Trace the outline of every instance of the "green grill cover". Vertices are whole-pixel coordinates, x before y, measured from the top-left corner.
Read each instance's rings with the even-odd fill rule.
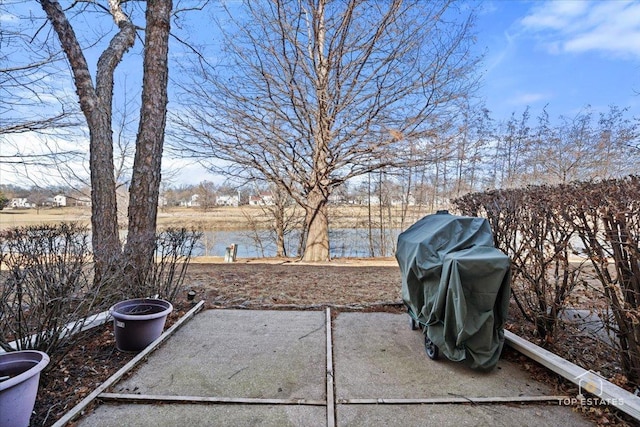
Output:
[[[503,253],[494,247],[491,229],[487,219],[455,216],[444,212],[424,217],[399,235],[396,256],[402,275],[402,295],[405,303],[430,339],[448,359],[455,361],[469,359],[473,368],[488,370],[494,368],[500,356],[504,342],[504,326],[508,309],[510,293],[510,259]]]

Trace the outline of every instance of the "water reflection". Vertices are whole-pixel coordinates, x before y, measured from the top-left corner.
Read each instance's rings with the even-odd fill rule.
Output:
[[[233,243],[238,245],[237,258],[246,258],[273,257],[276,255],[275,233],[268,230],[262,230],[257,232],[251,231],[206,231],[194,249],[193,256],[224,256],[226,248]],[[382,233],[374,229],[370,240],[369,229],[344,229],[331,229],[329,233],[330,243],[330,254],[332,258],[383,256],[392,256],[395,252],[397,237],[401,229],[386,230]],[[299,241],[299,232],[294,231],[285,237],[285,248],[287,256],[297,256]]]

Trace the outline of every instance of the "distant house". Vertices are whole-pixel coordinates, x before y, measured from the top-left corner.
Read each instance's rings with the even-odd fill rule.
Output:
[[[256,196],[250,196],[249,200],[249,204],[255,206],[267,206],[274,205],[275,203],[273,195],[270,193],[262,193]]]
[[[70,199],[73,205],[74,206],[91,206],[91,201],[90,197],[80,196],[76,197],[68,196],[65,198],[69,200],[66,201],[67,205],[70,205],[69,201]]]
[[[408,195],[410,196],[403,195],[402,198],[398,199],[392,199],[391,201],[391,205],[394,206],[404,205],[409,206],[415,206],[416,202],[416,201],[415,197],[411,194]]]
[[[197,194],[193,194],[189,200],[185,201],[184,200],[180,202],[180,206],[187,207],[199,207],[200,205],[199,198],[201,197]]]
[[[345,200],[344,196],[338,193],[334,193],[330,194],[328,202],[334,204],[338,204],[345,203],[346,200]]]
[[[158,206],[161,207],[166,207],[168,204],[167,198],[163,196],[159,196],[158,201]]]
[[[63,206],[67,206],[67,203],[66,196],[60,194],[53,197],[53,206],[61,207]]]
[[[31,208],[35,205],[31,203],[29,203],[27,198],[12,198],[9,204],[10,208]]]
[[[373,205],[380,205],[380,197],[376,195],[370,195],[370,196],[368,199],[368,204]],[[367,204],[367,199],[364,199],[362,204]]]
[[[216,199],[216,205],[221,206],[233,206],[237,207],[239,204],[239,197],[236,195],[232,196],[218,196]]]

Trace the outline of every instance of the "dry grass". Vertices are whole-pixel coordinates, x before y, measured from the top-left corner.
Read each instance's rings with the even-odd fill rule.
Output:
[[[86,225],[90,225],[90,208],[72,207],[64,208],[45,208],[37,210],[35,209],[14,209],[6,208],[0,211],[0,229],[5,229],[14,227],[38,225],[43,224],[57,224],[63,222],[78,222]]]
[[[158,213],[158,228],[175,227],[194,227],[200,230],[244,230],[251,229],[253,225],[266,228],[270,227],[272,223],[271,217],[264,207],[256,206],[242,206],[238,207],[216,207],[207,209],[199,208],[173,207],[160,209]],[[404,228],[426,215],[430,213],[426,208],[412,207],[406,214],[405,220],[401,222],[402,212],[400,207],[384,207],[382,213],[379,206],[372,206],[370,212],[368,206],[356,205],[347,205],[341,206],[331,205],[329,211],[330,225],[334,228],[365,228],[371,222],[374,227],[378,227],[382,218],[385,227]],[[72,222],[79,222],[86,225],[90,225],[91,207],[63,207],[61,208],[25,209],[12,209],[6,208],[0,212],[0,229],[49,223]]]

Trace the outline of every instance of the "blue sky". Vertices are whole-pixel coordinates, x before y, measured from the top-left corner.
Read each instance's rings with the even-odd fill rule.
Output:
[[[640,118],[640,1],[606,0],[554,0],[550,1],[532,0],[463,0],[478,7],[476,26],[477,39],[476,50],[483,55],[481,88],[477,94],[484,99],[493,119],[504,122],[514,112],[518,117],[529,105],[533,125],[537,116],[546,105],[552,122],[561,115],[573,117],[589,104],[595,112],[606,112],[611,105],[629,109],[629,114]]]
[[[462,0],[478,8],[476,28],[477,36],[476,50],[485,54],[481,69],[483,77],[478,95],[484,98],[492,118],[498,121],[506,120],[514,111],[518,116],[530,105],[532,118],[536,117],[546,104],[552,121],[562,114],[571,117],[590,104],[596,113],[606,111],[610,105],[630,108],[630,115],[640,117],[640,1],[608,0],[555,0],[551,1],[485,0]],[[214,180],[198,166],[179,161],[166,159],[165,164],[182,171],[172,184],[196,184],[206,179]],[[140,68],[140,55],[130,53],[118,69],[120,78],[116,83],[116,91],[122,92],[123,71],[128,75],[127,86],[133,85]],[[0,167],[0,183],[19,182],[6,168]],[[15,4],[32,7],[35,14],[43,14],[39,6],[34,2]],[[89,55],[91,64],[95,65],[96,55]],[[196,15],[193,25],[201,20],[203,15]],[[9,16],[0,14],[0,22],[6,21]],[[69,87],[68,93],[73,96],[73,89]],[[28,145],[25,138],[20,145]],[[225,0],[232,5],[236,0]]]
[[[629,107],[632,114],[637,116],[640,111],[640,2],[616,0],[573,0],[537,1],[494,0],[482,2],[477,22],[478,40],[477,48],[485,52],[483,86],[480,93],[485,99],[494,119],[505,119],[514,111],[519,115],[528,104],[535,117],[547,103],[550,116],[554,119],[561,114],[571,116],[589,104],[597,111],[604,111],[612,104],[621,107]]]
[[[629,109],[629,115],[640,117],[640,1],[606,0],[554,0],[550,1],[532,0],[462,0],[479,7],[476,24],[477,40],[476,49],[485,55],[481,69],[483,77],[478,95],[484,99],[493,119],[505,122],[513,112],[519,117],[528,105],[531,115],[531,125],[535,124],[535,118],[546,105],[552,122],[561,115],[572,117],[590,105],[595,113],[606,112],[611,105]],[[194,174],[193,183],[199,182]]]

